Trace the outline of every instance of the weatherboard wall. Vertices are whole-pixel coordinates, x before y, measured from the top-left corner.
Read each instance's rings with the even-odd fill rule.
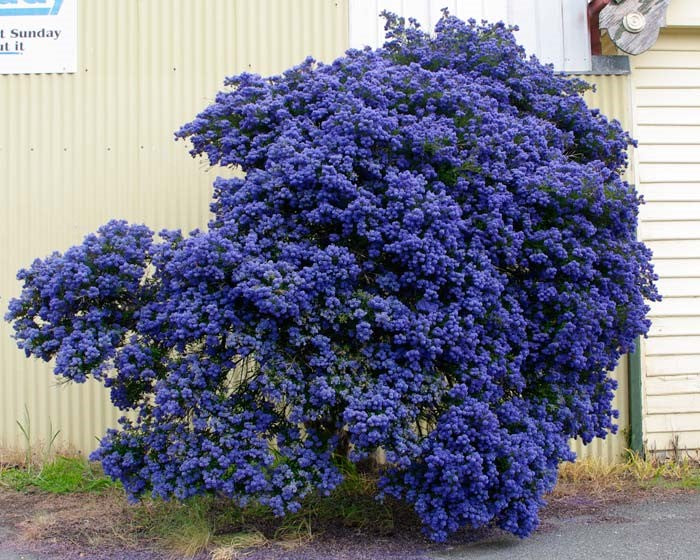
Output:
[[[648,449],[664,452],[672,451],[676,446],[681,450],[700,450],[700,27],[664,30],[652,50],[633,58],[634,135],[639,141],[636,157],[638,185],[647,202],[641,209],[639,235],[653,251],[656,272],[659,276],[658,286],[664,300],[651,305],[652,330],[642,345],[642,366],[644,389],[644,435]],[[700,25],[700,4],[695,3],[694,11],[689,13],[689,21]],[[680,25],[680,17],[676,14],[673,21]]]

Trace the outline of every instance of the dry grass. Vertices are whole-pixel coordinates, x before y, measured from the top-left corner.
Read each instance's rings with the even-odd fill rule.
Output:
[[[678,462],[670,461],[651,455],[645,458],[633,453],[629,453],[625,462],[610,465],[598,459],[583,459],[573,463],[561,464],[558,484],[552,493],[547,497],[548,505],[543,512],[543,517],[577,517],[583,515],[605,522],[610,517],[611,506],[633,503],[650,499],[666,499],[688,491],[700,490],[700,465],[687,459]]]
[[[26,463],[26,456],[25,452],[16,447],[0,447],[0,472],[9,468],[24,468]]]
[[[236,560],[245,556],[245,551],[253,548],[257,548],[266,545],[269,541],[260,532],[254,532],[241,533],[230,535],[225,539],[226,542],[215,546],[211,551],[211,560]]]
[[[609,464],[599,459],[588,458],[571,463],[565,463],[560,466],[559,479],[562,483],[603,485],[607,487],[624,485],[628,482],[677,481],[695,481],[700,475],[700,461],[696,460],[690,456],[685,456],[677,460],[671,460],[657,455],[649,454],[645,457],[633,452],[628,452],[626,461],[621,463]]]

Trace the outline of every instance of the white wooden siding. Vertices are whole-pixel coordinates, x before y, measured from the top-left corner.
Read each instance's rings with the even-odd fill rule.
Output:
[[[697,0],[672,0],[668,9],[666,21],[668,26],[678,26],[683,27],[696,26],[700,26],[700,2]]]
[[[441,16],[441,10],[446,7],[451,14],[465,20],[470,18],[492,22],[502,21],[520,28],[516,35],[519,41],[530,54],[534,54],[542,61],[553,64],[555,69],[571,72],[589,71],[591,67],[590,46],[586,15],[587,0],[363,0],[350,0],[350,27],[349,34],[351,47],[361,48],[367,45],[377,48],[384,43],[384,20],[378,17],[380,11],[387,10],[402,16],[416,18],[425,29],[432,30]]]
[[[666,240],[650,241],[646,244],[652,251],[654,255],[657,259],[664,258],[700,258],[700,239],[678,239],[674,240]]]
[[[675,317],[690,316],[695,317],[700,315],[700,297],[695,296],[689,297],[666,297],[662,302],[655,302],[651,304],[650,317]],[[700,354],[700,345],[697,350]]]
[[[652,329],[643,344],[645,435],[649,448],[661,451],[672,449],[675,439],[681,448],[700,449],[700,28],[679,30],[664,30],[655,46],[648,52],[631,59],[634,107],[634,134],[640,143],[635,155],[638,185],[647,202],[640,212],[640,236],[653,251],[656,272],[660,277],[658,285],[665,300],[651,305]]]

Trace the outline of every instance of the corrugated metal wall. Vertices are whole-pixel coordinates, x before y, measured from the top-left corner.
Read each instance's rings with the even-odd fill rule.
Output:
[[[213,174],[201,161],[189,159],[186,144],[172,142],[172,132],[191,118],[212,99],[224,76],[246,70],[266,74],[276,73],[302,60],[309,53],[326,62],[341,54],[349,43],[348,0],[147,0],[121,0],[117,2],[79,1],[79,71],[73,75],[0,76],[0,93],[5,109],[0,115],[0,230],[0,308],[4,314],[8,299],[20,291],[13,274],[36,257],[69,247],[112,217],[120,217],[155,228],[179,228],[187,231],[206,224]],[[47,364],[25,359],[10,340],[10,330],[5,322],[0,322],[0,445],[20,444],[16,420],[21,420],[27,405],[36,437],[47,439],[49,420],[61,433],[61,440],[87,452],[95,447],[95,438],[117,419],[103,388],[93,384],[58,386]],[[591,103],[628,124],[628,77],[587,77],[598,86],[598,93],[588,95]],[[612,460],[620,456],[626,444],[623,434],[576,449],[580,456],[595,455]],[[621,383],[616,406],[621,410],[620,427],[627,427],[626,370],[623,364],[616,374]]]
[[[572,442],[572,447],[579,457],[595,457],[610,462],[614,462],[622,460],[628,447],[629,413],[629,399],[628,368],[627,357],[623,356],[618,367],[612,375],[618,382],[618,386],[614,406],[621,413],[617,422],[619,429],[617,435],[610,435],[604,439],[597,438],[586,447],[579,441]],[[620,121],[626,130],[630,130],[632,125],[630,96],[631,88],[629,75],[611,75],[609,76],[581,76],[581,78],[596,86],[596,92],[588,91],[585,96],[589,106],[600,108],[603,113]],[[633,183],[634,179],[631,166],[626,180]]]
[[[220,88],[224,77],[245,70],[266,74],[279,72],[311,55],[328,62],[342,53],[348,44],[347,0],[121,0],[114,2],[83,0],[79,2],[79,69],[76,74],[0,76],[0,131],[0,308],[4,316],[8,298],[17,294],[20,287],[14,276],[17,269],[54,250],[64,250],[114,216],[145,223],[154,229],[179,227],[186,231],[206,224],[213,172],[208,172],[203,162],[190,159],[186,144],[173,142],[173,132],[209,103]],[[61,438],[86,452],[95,447],[95,438],[117,418],[102,388],[93,385],[56,387],[49,365],[28,359],[14,346],[7,323],[0,321],[0,445],[20,444],[16,420],[22,419],[26,403],[36,436],[46,439],[49,420],[61,431]]]

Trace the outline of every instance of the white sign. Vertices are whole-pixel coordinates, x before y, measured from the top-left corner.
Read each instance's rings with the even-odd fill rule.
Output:
[[[47,73],[68,73],[75,72],[77,67],[77,0],[0,0],[0,74]]]

